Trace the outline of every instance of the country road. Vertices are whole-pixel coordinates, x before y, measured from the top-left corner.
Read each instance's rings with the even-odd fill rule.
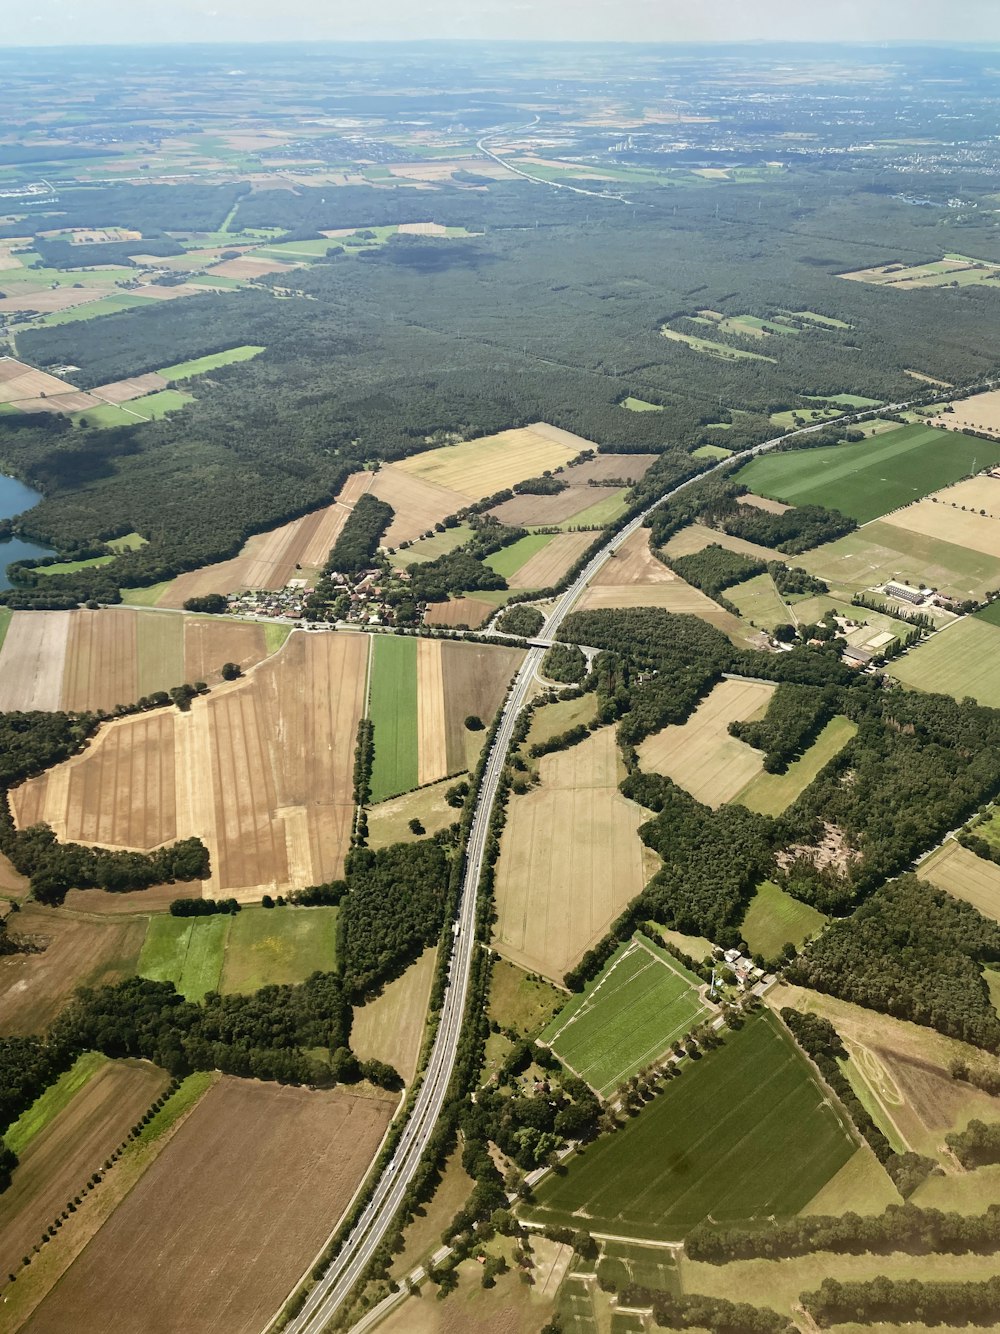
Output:
[[[363,1213],[323,1278],[312,1289],[301,1312],[285,1326],[293,1334],[321,1334],[359,1279],[392,1224],[443,1107],[454,1066],[467,997],[475,940],[477,895],[489,825],[514,726],[529,695],[544,654],[542,647],[531,647],[515,678],[503,709],[479,791],[469,837],[451,965],[436,1038],[421,1087],[395,1153]],[[587,564],[570,587],[558,599],[540,632],[539,639],[552,640],[566,615],[600,569],[655,508],[699,480],[729,467],[734,462],[764,453],[788,441],[834,425],[848,425],[866,414],[856,412],[791,431],[731,456],[664,493],[615,533]],[[901,411],[908,403],[886,405],[881,411]]]

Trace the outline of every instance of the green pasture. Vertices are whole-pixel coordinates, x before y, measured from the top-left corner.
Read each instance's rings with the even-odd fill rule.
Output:
[[[759,887],[747,910],[741,928],[742,935],[753,954],[759,954],[767,960],[776,959],[789,941],[798,948],[808,939],[819,932],[828,919],[816,909],[792,897],[771,881],[765,881]]]
[[[1000,708],[1000,674],[997,670],[997,657],[1000,652],[1000,625],[972,615],[952,624],[890,663],[888,669],[892,676],[904,684],[924,691],[947,694],[959,700],[969,695],[988,707]]]
[[[42,1093],[10,1126],[3,1137],[3,1142],[18,1156],[22,1155],[31,1140],[68,1106],[74,1097],[102,1067],[109,1063],[107,1057],[97,1052],[86,1052],[77,1058],[73,1065]]]
[[[191,1001],[200,1001],[208,991],[218,990],[232,918],[226,913],[205,917],[174,917],[168,914],[151,917],[139,958],[138,971],[141,976],[157,981],[171,981],[182,996]]]
[[[814,742],[802,756],[790,764],[785,772],[780,774],[760,773],[735,797],[735,801],[758,813],[773,816],[781,815],[814,780],[822,769],[847,743],[856,734],[857,726],[845,717],[837,715],[827,723]]]
[[[435,533],[432,537],[420,539],[405,549],[399,549],[389,559],[394,568],[404,570],[410,565],[416,563],[421,564],[449,553],[468,540],[472,535],[473,530],[469,524],[461,523],[440,533]]]
[[[633,412],[659,412],[664,410],[662,406],[631,396],[627,396],[622,402],[621,406]]]
[[[122,293],[95,300],[81,305],[50,313],[39,317],[36,323],[43,326],[51,326],[87,320],[117,313],[120,311],[139,306],[148,306],[152,304],[151,300],[128,292]]]
[[[140,587],[122,589],[122,600],[125,605],[154,607],[160,598],[169,587],[172,579],[158,583]]]
[[[832,317],[824,316],[815,312],[809,311],[794,311],[788,312],[790,315],[832,328],[847,329],[851,327],[848,323]]]
[[[529,533],[528,535],[484,558],[483,563],[506,579],[512,577],[524,564],[552,541],[555,533]],[[579,523],[579,515],[573,521]]]
[[[647,942],[620,946],[599,976],[568,1002],[541,1035],[541,1040],[551,1046],[559,1057],[604,1098],[613,1092],[622,1082],[664,1054],[673,1043],[709,1013],[696,992],[701,981],[668,954]]]
[[[109,540],[106,544],[117,553],[139,549],[147,544],[147,540],[138,533],[134,532]]]
[[[693,350],[725,360],[740,359],[753,359],[774,362],[773,358],[749,351],[664,327],[660,332],[665,338],[686,344]]]
[[[5,607],[0,607],[0,648],[2,648],[12,615],[12,609]]]
[[[991,625],[1000,627],[1000,599],[996,599],[988,604],[980,610],[974,613],[976,619]]]
[[[738,608],[741,616],[757,626],[768,629],[791,620],[791,615],[770,574],[764,572],[727,590],[726,595]]]
[[[709,1215],[721,1223],[772,1215],[787,1217],[798,1212],[855,1153],[855,1139],[813,1078],[809,1067],[775,1017],[763,1011],[726,1038],[723,1046],[688,1064],[640,1113],[614,1134],[603,1136],[568,1163],[565,1172],[548,1176],[536,1189],[536,1203],[527,1210],[529,1219],[575,1228],[583,1215],[589,1230],[625,1237],[677,1240]]]
[[[110,563],[116,558],[112,555],[105,555],[82,560],[59,562],[51,565],[38,567],[37,572],[41,575],[56,575],[74,573],[84,569],[101,567]]]
[[[803,395],[809,400],[824,403],[831,403],[844,407],[861,409],[881,406],[881,401],[849,393],[840,393],[832,395]]]
[[[106,404],[71,414],[72,420],[76,423],[98,428],[128,425],[160,419],[169,413],[181,409],[193,400],[191,395],[174,389],[164,389],[123,404]]]
[[[189,360],[160,369],[157,373],[164,378],[172,382],[184,380],[205,374],[218,368],[254,358],[264,351],[264,347],[260,345],[242,345],[225,351]]]
[[[605,493],[603,497],[587,508],[556,525],[565,531],[581,527],[602,527],[612,523],[624,514],[627,507],[628,489],[612,490],[605,488],[593,488]]]
[[[960,597],[982,597],[987,591],[1000,587],[1000,559],[948,542],[908,531],[900,525],[874,521],[847,536],[794,557],[794,563],[826,580],[835,594],[849,602],[851,595],[892,579],[925,584]],[[854,614],[858,620],[869,615],[855,609]]]
[[[919,499],[970,474],[974,463],[978,468],[1000,462],[1000,445],[958,433],[914,423],[874,439],[825,447],[774,453],[753,459],[738,477],[756,493],[793,504],[815,504],[839,510],[863,524]]]
[[[374,726],[374,756],[371,785],[373,802],[378,802],[416,787],[418,779],[417,693],[417,642],[414,638],[380,635],[375,637],[369,699],[369,713]]]
[[[706,444],[693,451],[692,456],[698,458],[724,459],[732,456],[733,451],[713,444]],[[713,429],[731,429],[731,423],[712,423]]]
[[[274,653],[283,646],[291,632],[291,626],[272,622],[264,625],[264,631],[265,647],[268,654]]]
[[[304,982],[315,971],[329,972],[335,968],[337,907],[318,907],[306,908],[285,906],[268,909],[257,907],[245,908],[233,918],[227,941],[219,989],[224,993],[252,993],[268,985]]]
[[[797,408],[785,410],[771,414],[769,419],[771,424],[782,430],[791,430],[804,423],[811,424],[840,416],[840,410],[836,408]]]

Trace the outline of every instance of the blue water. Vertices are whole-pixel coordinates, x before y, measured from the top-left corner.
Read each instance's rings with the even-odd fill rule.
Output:
[[[36,505],[42,498],[39,493],[15,479],[0,474],[0,519],[12,517]],[[7,578],[6,566],[22,559],[35,558],[51,554],[51,549],[14,537],[7,541],[0,541],[0,589],[7,589],[12,586]]]

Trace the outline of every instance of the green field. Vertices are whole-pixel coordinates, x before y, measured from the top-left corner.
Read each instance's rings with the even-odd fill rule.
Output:
[[[700,980],[669,955],[639,937],[616,951],[601,974],[579,995],[569,1001],[542,1034],[540,1040],[551,1046],[557,1055],[604,1098],[613,1092],[622,1082],[664,1054],[670,1046],[710,1013],[697,994]]]
[[[338,909],[334,907],[278,907],[271,909],[249,906],[233,917],[226,946],[219,990],[225,993],[239,992],[248,993],[269,985],[303,982],[315,971],[333,971],[336,961],[335,937]]]
[[[788,607],[778,592],[772,576],[765,572],[728,589],[725,594],[738,608],[741,616],[750,621],[756,626],[771,630],[778,624],[790,622],[791,616]]]
[[[694,351],[703,353],[722,359],[748,359],[774,362],[775,359],[711,340],[680,332],[665,327],[661,329],[661,335],[668,339],[686,344]]]
[[[760,954],[767,960],[777,959],[786,943],[790,942],[798,948],[809,938],[819,932],[828,919],[816,909],[792,897],[771,881],[765,881],[759,887],[748,908],[741,927],[742,934],[753,955]]]
[[[775,816],[780,815],[809,785],[823,768],[857,732],[857,726],[845,717],[837,715],[827,723],[811,747],[782,774],[760,773],[735,797],[735,801],[760,814]]]
[[[506,579],[514,575],[524,564],[553,540],[555,533],[529,533],[528,535],[484,558],[483,563]],[[579,522],[579,517],[573,521]]]
[[[692,456],[698,458],[726,459],[732,456],[733,451],[717,445],[707,444],[700,447],[692,452]],[[717,423],[712,424],[715,429],[730,428],[731,423]]]
[[[174,389],[168,389],[155,392],[125,404],[105,404],[70,415],[77,424],[84,422],[90,427],[107,427],[128,425],[161,419],[168,413],[184,407],[192,400],[192,396]]]
[[[933,636],[889,664],[889,673],[904,684],[926,691],[948,694],[959,700],[968,695],[991,707],[1000,707],[1000,676],[996,665],[1000,647],[1000,626],[982,618],[966,617]]]
[[[612,523],[624,514],[627,507],[626,498],[628,493],[626,488],[608,491],[605,487],[599,489],[605,491],[605,496],[589,507],[557,525],[560,529],[568,531],[574,528],[587,527],[602,527]]]
[[[12,1123],[3,1136],[4,1143],[15,1153],[20,1156],[33,1138],[42,1130],[70,1103],[73,1098],[102,1067],[108,1064],[108,1058],[97,1052],[88,1052],[78,1057],[70,1069],[66,1071],[52,1084]]]
[[[404,570],[411,564],[422,563],[435,559],[454,550],[468,540],[472,535],[472,529],[470,525],[462,523],[441,533],[435,533],[432,537],[420,539],[407,548],[398,550],[389,559],[394,568]]]
[[[149,306],[153,302],[149,299],[122,292],[121,294],[108,296],[79,306],[49,313],[39,318],[35,323],[42,326],[52,326],[96,318],[139,306]]]
[[[374,639],[372,676],[369,695],[369,713],[374,725],[374,758],[372,774],[372,802],[378,802],[416,787],[418,778],[416,639],[381,635]]]
[[[862,409],[881,406],[881,401],[848,393],[841,393],[833,395],[803,395],[808,399],[819,402],[836,404],[845,407]]]
[[[659,412],[664,410],[662,406],[631,396],[627,396],[622,402],[622,406],[630,411],[639,412]]]
[[[174,382],[202,375],[221,367],[254,358],[264,351],[264,347],[256,345],[244,345],[221,352],[182,362],[160,369],[157,373],[169,381]]]
[[[769,419],[772,424],[782,430],[790,430],[804,423],[808,424],[842,415],[839,409],[833,407],[819,408],[795,408],[772,413]]]
[[[189,1000],[200,1001],[207,992],[218,990],[232,917],[226,914],[198,918],[178,917],[165,914],[150,918],[138,963],[139,974],[152,980],[173,982],[179,993]]]
[[[122,588],[122,600],[125,605],[142,606],[155,606],[160,598],[171,584],[172,580],[168,580],[160,583],[134,588]]]
[[[13,613],[11,609],[6,607],[0,607],[0,648],[2,648],[3,644],[10,622]]]
[[[105,555],[82,560],[59,562],[51,565],[38,567],[36,572],[42,575],[56,575],[72,573],[85,569],[100,567],[110,563],[116,558],[112,555]]]
[[[1000,599],[996,599],[974,614],[976,618],[988,624],[1000,627]]]
[[[855,1141],[814,1080],[808,1066],[774,1016],[762,1012],[726,1038],[724,1045],[693,1063],[622,1129],[597,1141],[569,1163],[564,1173],[547,1177],[536,1189],[536,1203],[526,1211],[532,1220],[577,1228],[583,1214],[589,1231],[676,1241],[709,1214],[720,1223],[770,1215],[786,1217],[799,1211],[855,1153]]]
[[[776,453],[754,459],[740,474],[738,478],[758,494],[795,504],[815,504],[835,508],[864,524],[970,475],[974,464],[980,468],[1000,462],[1000,445],[949,431],[914,423],[870,440],[834,446]]]
[[[135,550],[147,545],[147,539],[135,532],[133,532],[111,540],[106,544],[117,553],[129,550]]]

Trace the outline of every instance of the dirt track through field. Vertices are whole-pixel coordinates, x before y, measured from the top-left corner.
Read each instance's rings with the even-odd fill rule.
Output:
[[[366,636],[294,633],[283,649],[240,680],[217,687],[181,714],[174,707],[106,724],[85,752],[18,788],[12,795],[16,818],[22,825],[48,818],[61,838],[145,849],[195,834],[203,839],[210,850],[212,873],[205,892],[256,900],[262,893],[331,880],[341,874],[353,816],[353,753],[363,701],[368,642]]]
[[[62,611],[31,612],[15,611],[12,616],[0,654],[0,711],[58,710],[61,705],[64,666],[66,655],[71,613]]]
[[[30,1252],[43,1233],[124,1138],[131,1127],[169,1083],[167,1073],[146,1062],[110,1062],[91,1077],[66,1108],[30,1141],[14,1174],[12,1186],[4,1193],[3,1223],[0,1227],[0,1263],[5,1274],[17,1270],[22,1256]]]
[[[617,792],[619,763],[613,728],[602,728],[573,748],[543,757],[540,766],[541,785],[535,790],[511,799],[497,873],[497,920],[493,944],[506,959],[558,981],[601,936],[625,905],[640,892],[655,867],[655,858],[644,849],[636,831],[647,813]]]
[[[80,1311],[101,1310],[100,1334],[258,1334],[275,1312],[348,1203],[376,1151],[394,1107],[392,1100],[223,1077],[205,1096],[133,1190],[110,1217],[24,1328],[32,1334],[80,1334]]]
[[[417,682],[418,782],[420,786],[437,781],[448,774],[445,705],[441,641],[420,639],[417,644]]]

